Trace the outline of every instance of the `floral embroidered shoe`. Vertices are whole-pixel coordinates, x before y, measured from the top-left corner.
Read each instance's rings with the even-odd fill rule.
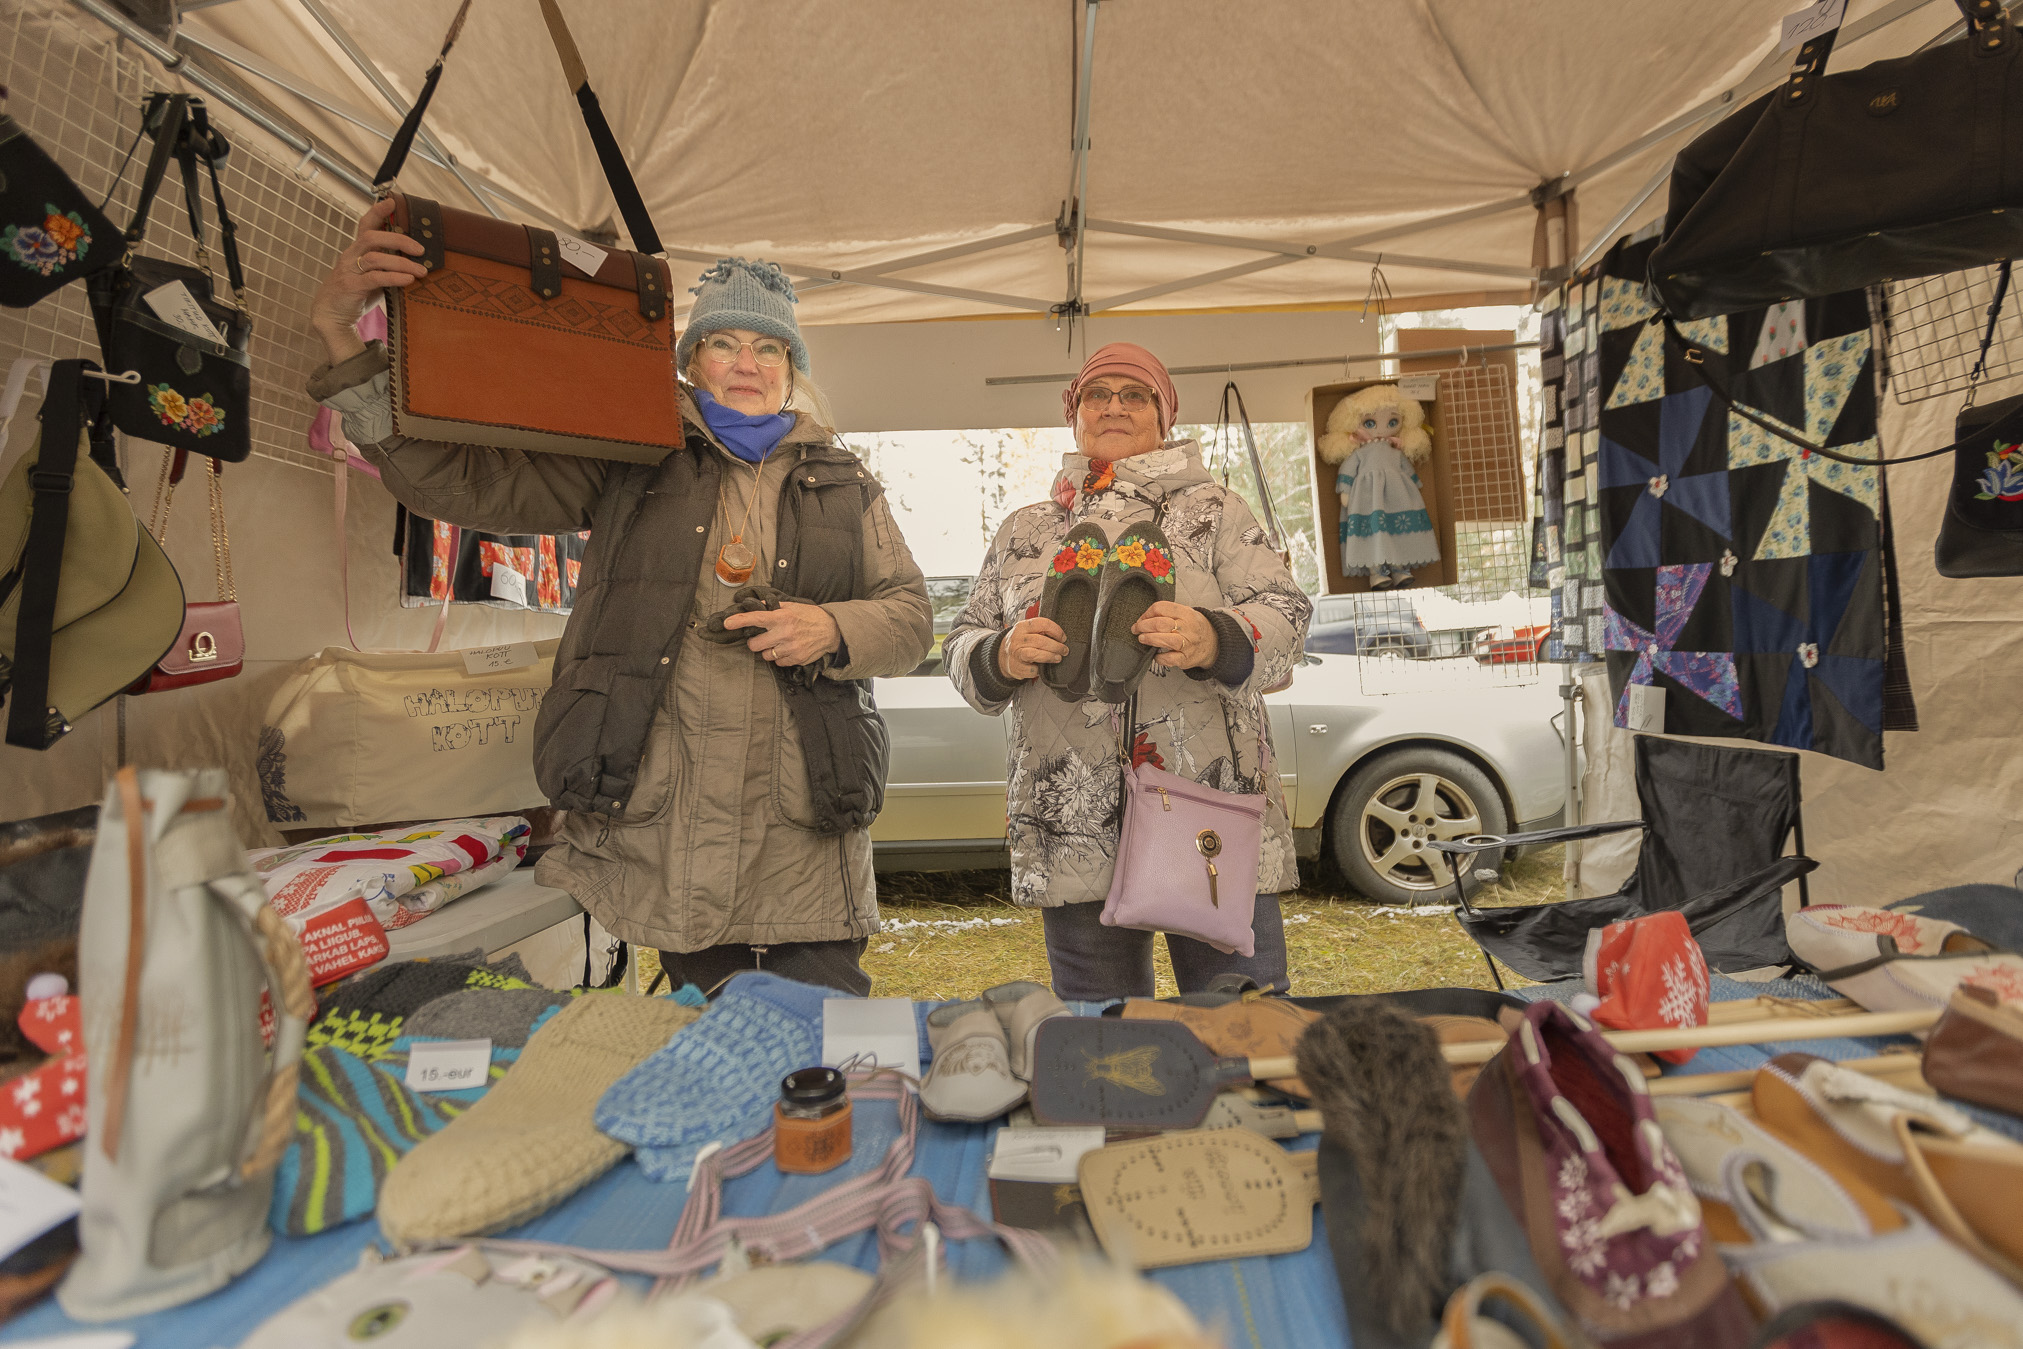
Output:
[[[1169,541],[1157,524],[1130,525],[1110,549],[1103,563],[1101,590],[1093,628],[1090,688],[1094,698],[1107,703],[1122,703],[1129,698],[1159,651],[1142,643],[1131,628],[1154,602],[1174,599],[1177,592],[1174,555]]]
[[[1108,552],[1108,538],[1099,526],[1087,522],[1067,532],[1055,554],[1047,572],[1037,617],[1052,619],[1061,627],[1069,651],[1060,663],[1040,667],[1040,680],[1066,701],[1079,702],[1089,696],[1093,622],[1097,606],[1103,564]]]

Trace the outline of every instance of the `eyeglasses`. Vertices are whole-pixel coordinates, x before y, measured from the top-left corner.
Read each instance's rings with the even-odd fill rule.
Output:
[[[702,344],[705,357],[715,364],[727,365],[735,362],[743,349],[749,347],[756,362],[764,367],[777,367],[786,363],[789,353],[785,343],[775,338],[763,338],[749,342],[743,342],[719,333],[706,338]]]
[[[1079,403],[1084,410],[1101,411],[1107,408],[1113,397],[1120,401],[1125,410],[1134,413],[1142,412],[1156,404],[1156,395],[1150,390],[1140,387],[1130,387],[1117,392],[1102,386],[1086,386],[1079,393]]]

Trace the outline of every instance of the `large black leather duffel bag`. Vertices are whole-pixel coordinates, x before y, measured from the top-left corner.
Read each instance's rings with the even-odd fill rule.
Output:
[[[1962,38],[1912,55],[1830,75],[1823,72],[1835,38],[1831,32],[1800,46],[1787,82],[1702,134],[1677,157],[1671,181],[1665,232],[1650,261],[1650,280],[1663,306],[1679,319],[1713,316],[1792,299],[1818,297],[1890,280],[1956,271],[2023,254],[2023,42],[1997,0],[1955,0],[1970,22]]]

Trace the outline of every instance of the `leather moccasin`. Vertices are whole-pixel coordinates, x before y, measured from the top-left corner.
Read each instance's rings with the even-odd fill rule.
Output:
[[[1068,652],[1060,663],[1040,666],[1040,680],[1066,701],[1080,702],[1089,696],[1093,629],[1104,565],[1109,549],[1108,537],[1098,525],[1087,522],[1067,532],[1049,565],[1037,616],[1057,622],[1063,633]]]
[[[1033,1075],[1033,1048],[1039,1024],[1054,1017],[1071,1015],[1070,1010],[1047,986],[1024,980],[1005,983],[986,990],[980,995],[983,1003],[992,1009],[1003,1028],[1007,1043],[1010,1070],[1015,1078],[1029,1082]]]
[[[933,1061],[920,1086],[920,1102],[930,1118],[946,1122],[984,1122],[1004,1115],[1025,1098],[1028,1089],[1011,1071],[1005,1029],[992,1009],[979,999],[947,1004],[929,1013],[926,1023]]]
[[[1093,626],[1090,692],[1098,701],[1121,704],[1130,697],[1159,651],[1141,642],[1131,628],[1153,603],[1176,598],[1175,556],[1168,538],[1158,526],[1147,523],[1127,528],[1105,557],[1101,573],[1101,589]]]

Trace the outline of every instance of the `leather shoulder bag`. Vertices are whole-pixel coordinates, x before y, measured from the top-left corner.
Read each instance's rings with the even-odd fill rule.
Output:
[[[0,111],[0,306],[30,307],[68,283],[114,264],[118,260],[117,227],[88,199],[58,163],[9,115]]]
[[[1650,261],[1650,279],[1664,307],[1676,318],[1701,318],[1792,299],[1819,297],[1890,280],[1957,271],[2023,254],[2023,189],[2023,74],[2016,31],[1998,0],[1955,0],[1969,22],[1964,37],[1925,51],[1832,75],[1823,72],[1835,38],[1831,31],[1800,46],[1785,84],[1723,120],[1680,152],[1672,174],[1665,232]]]
[[[668,264],[653,255],[662,247],[554,0],[542,0],[543,14],[637,252],[563,245],[554,231],[505,221],[392,190],[468,9],[466,0],[375,178],[380,192],[395,203],[389,227],[421,241],[426,277],[388,291],[390,390],[396,432],[465,444],[656,463],[685,440],[677,389]],[[596,396],[563,396],[568,391],[596,390]]]
[[[127,692],[131,694],[155,693],[228,679],[242,672],[245,648],[242,621],[233,578],[222,488],[222,462],[212,459],[207,476],[213,551],[218,599],[210,602],[186,601],[183,625],[174,645]],[[173,494],[184,473],[188,457],[183,450],[166,453],[150,533],[164,547]]]
[[[89,278],[88,291],[107,369],[140,374],[137,384],[113,384],[109,405],[113,426],[133,437],[236,463],[251,454],[249,349],[252,321],[244,306],[244,276],[218,173],[230,147],[210,125],[201,100],[184,95],[156,94],[148,104],[142,134],[153,134],[154,143],[121,265]],[[192,266],[139,255],[151,209],[173,156],[179,163],[197,265]],[[233,299],[222,300],[206,246],[198,160],[208,166]],[[165,321],[148,300],[177,285],[183,286],[214,333],[211,337]]]

